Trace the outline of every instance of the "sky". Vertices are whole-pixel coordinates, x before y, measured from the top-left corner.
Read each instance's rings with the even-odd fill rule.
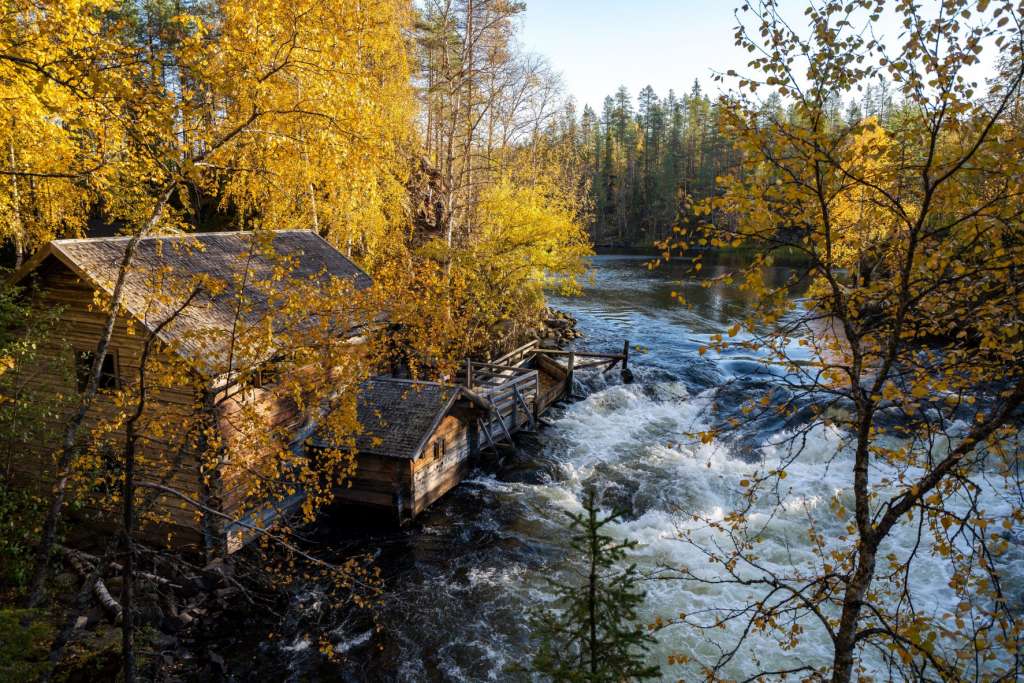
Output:
[[[634,97],[648,83],[663,97],[671,87],[678,93],[689,91],[695,78],[700,79],[703,89],[718,92],[718,85],[712,82],[712,67],[723,70],[744,64],[746,53],[733,46],[734,21],[732,0],[526,0],[527,8],[522,24],[521,40],[527,49],[547,56],[555,69],[563,74],[568,90],[581,106],[588,104],[599,111],[605,95],[613,94],[619,85],[625,85]]]
[[[648,83],[663,98],[671,87],[679,94],[689,91],[696,77],[706,93],[717,94],[723,85],[712,81],[713,70],[724,71],[733,68],[742,72],[750,54],[734,45],[735,9],[743,0],[526,0],[527,8],[522,21],[521,41],[526,49],[546,56],[556,70],[562,73],[569,93],[574,96],[580,109],[587,103],[599,113],[605,96],[613,94],[619,85],[625,85],[633,97]],[[904,28],[888,12],[874,26],[875,35],[887,44],[899,37]],[[800,19],[807,0],[783,0],[782,5],[786,15],[794,25],[805,25]],[[988,75],[990,70],[978,68],[975,77]]]

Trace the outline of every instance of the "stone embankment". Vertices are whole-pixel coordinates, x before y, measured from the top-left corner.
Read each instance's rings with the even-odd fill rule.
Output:
[[[576,319],[568,313],[547,307],[541,325],[534,330],[537,338],[544,342],[560,347],[583,336],[582,332],[578,330]]]

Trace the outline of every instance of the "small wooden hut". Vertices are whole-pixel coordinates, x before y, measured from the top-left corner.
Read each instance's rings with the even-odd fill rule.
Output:
[[[363,382],[357,401],[357,412],[362,431],[356,439],[358,451],[356,473],[337,493],[338,500],[388,511],[394,519],[403,522],[413,518],[460,482],[469,471],[472,457],[479,451],[478,421],[490,411],[478,396],[462,387],[430,382],[379,377]],[[335,448],[330,436],[321,433],[313,439],[313,448]]]
[[[250,499],[246,491],[258,490],[264,456],[238,436],[234,418],[254,405],[264,417],[266,429],[295,435],[289,446],[300,455],[316,456],[316,450],[339,448],[350,441],[323,432],[323,426],[273,389],[275,298],[253,284],[271,282],[282,288],[329,278],[350,279],[358,290],[372,285],[368,276],[318,235],[307,231],[282,231],[261,235],[245,232],[158,236],[142,238],[124,283],[123,316],[118,317],[102,368],[101,389],[116,389],[138,378],[147,331],[158,338],[157,353],[183,361],[189,372],[173,385],[153,386],[147,409],[189,423],[187,416],[212,406],[209,423],[222,444],[215,467],[203,470],[200,454],[209,453],[207,428],[173,430],[146,437],[146,480],[165,482],[177,495],[162,495],[155,501],[163,521],[143,529],[149,539],[179,547],[198,546],[232,552],[254,536],[251,527],[271,524],[273,516],[302,500],[302,491],[270,508]],[[356,468],[353,477],[337,490],[337,499],[381,510],[400,522],[410,520],[464,479],[478,451],[510,442],[516,430],[536,428],[538,416],[571,391],[575,355],[596,357],[598,366],[626,361],[626,355],[551,351],[532,342],[490,363],[467,362],[455,385],[378,376],[362,384],[356,407],[362,431],[356,438]],[[44,353],[56,368],[61,359],[74,369],[72,373],[37,372],[30,380],[56,394],[75,396],[82,390],[108,315],[97,300],[112,294],[129,237],[53,241],[13,275],[14,283],[34,285],[27,291],[39,305],[59,308],[67,341],[48,345]],[[45,493],[52,482],[58,441],[20,444],[29,456],[5,465],[14,478]],[[243,362],[236,357],[233,336],[240,321],[251,328],[267,322],[267,343]],[[184,290],[171,286],[173,275],[221,280],[227,288],[186,300]],[[82,436],[116,409],[113,392],[101,391],[88,414]],[[357,343],[368,322],[337,330],[350,343]],[[259,382],[238,379],[256,366]],[[66,417],[54,415],[55,435]],[[567,367],[552,359],[568,353]]]

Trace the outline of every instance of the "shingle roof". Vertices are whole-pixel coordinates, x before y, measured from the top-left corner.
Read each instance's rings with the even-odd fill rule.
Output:
[[[194,276],[210,276],[230,285],[229,292],[218,296],[201,296],[163,329],[160,337],[204,370],[219,363],[228,343],[237,312],[236,294],[239,290],[251,304],[241,313],[245,323],[255,324],[264,319],[269,309],[266,293],[249,283],[270,280],[280,263],[272,254],[295,260],[285,272],[294,280],[324,277],[352,278],[359,290],[371,285],[369,276],[317,234],[309,231],[273,231],[269,244],[253,238],[260,233],[244,232],[203,233],[148,237],[140,239],[132,267],[126,279],[124,306],[138,320],[151,329],[164,320],[184,302],[185,292],[169,283],[164,286],[169,296],[157,300],[154,295],[161,285],[160,271],[170,271],[179,283]],[[129,237],[54,240],[14,275],[14,281],[20,280],[50,256],[56,257],[83,279],[110,294],[114,286]]]
[[[396,458],[415,459],[423,444],[451,406],[463,393],[459,387],[430,382],[412,381],[389,378],[373,378],[362,383],[357,401],[357,416],[363,431],[356,439],[356,445],[361,452],[374,453]],[[331,441],[327,436],[320,434],[313,438],[313,446],[328,447]]]

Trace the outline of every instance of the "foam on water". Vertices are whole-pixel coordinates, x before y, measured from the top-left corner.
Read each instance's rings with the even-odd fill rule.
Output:
[[[578,316],[590,349],[614,349],[626,337],[652,351],[637,356],[632,366],[637,382],[624,386],[616,373],[579,372],[581,400],[553,411],[539,442],[496,465],[476,472],[408,528],[382,540],[367,540],[369,552],[384,547],[381,563],[388,578],[381,633],[367,639],[365,622],[340,625],[334,641],[349,663],[328,676],[348,680],[509,680],[511,665],[527,663],[533,651],[527,617],[531,608],[550,603],[554,595],[547,579],[567,576],[576,561],[567,554],[566,513],[580,512],[585,489],[595,487],[605,510],[622,509],[627,514],[610,532],[640,543],[630,561],[655,574],[667,567],[715,570],[697,549],[679,539],[684,530],[703,543],[722,540],[691,515],[720,520],[742,500],[741,481],[788,461],[787,425],[756,420],[743,423],[740,440],[715,440],[705,444],[685,436],[711,427],[710,404],[733,411],[747,398],[756,398],[778,380],[754,357],[696,353],[706,335],[725,330],[737,308],[738,293],[712,290],[704,310],[684,311],[667,302],[669,284],[644,271],[641,260],[604,260],[584,299],[555,302]],[[807,536],[811,519],[829,543],[837,543],[845,525],[830,510],[834,497],[851,509],[849,456],[846,436],[834,429],[816,428],[809,432],[799,458],[788,464],[775,501],[765,496],[748,517],[764,527],[758,553],[766,567],[783,572],[815,562]],[[757,591],[736,585],[654,580],[645,583],[647,598],[639,616],[649,622],[747,602]],[[755,660],[765,669],[828,663],[832,651],[818,622],[808,620],[798,648],[783,652],[772,638],[750,637],[726,675],[744,678],[753,673]],[[711,660],[720,652],[693,628],[675,624],[660,631],[650,660],[661,666],[666,680],[702,679],[693,668],[666,665],[669,654],[688,654]],[[917,608],[926,613],[941,613],[955,604],[947,562],[923,552],[916,556],[911,587]],[[1005,558],[1008,591],[1019,605],[1024,587],[1024,543],[1017,541]],[[900,527],[880,552],[905,557],[916,540],[916,526]],[[990,513],[1007,514],[1013,506],[979,478],[985,492],[981,503]],[[718,640],[724,648],[738,635],[739,622],[729,625]],[[293,638],[289,657],[311,656],[316,648],[297,649]],[[874,482],[895,474],[876,464],[871,473]],[[868,667],[881,666],[866,653]]]
[[[478,472],[410,533],[415,540],[441,550],[420,555],[414,573],[389,588],[384,624],[393,649],[391,674],[370,677],[385,680],[508,680],[511,665],[527,662],[533,650],[527,620],[530,609],[554,599],[548,578],[568,577],[576,560],[566,555],[565,513],[581,512],[584,492],[590,485],[599,491],[604,509],[625,509],[625,519],[608,529],[614,536],[640,543],[628,561],[657,577],[667,568],[715,569],[695,547],[679,539],[684,530],[705,544],[723,540],[691,515],[719,520],[741,500],[740,480],[777,468],[786,456],[786,432],[764,434],[757,461],[739,456],[728,442],[695,443],[683,435],[707,428],[715,389],[691,392],[682,382],[671,380],[623,385],[610,376],[593,373],[581,377],[587,397],[560,410],[542,437],[542,457],[551,461],[554,476],[537,484],[503,480],[500,475]],[[828,505],[835,496],[852,506],[846,438],[836,429],[819,427],[809,431],[800,458],[789,464],[776,500],[766,496],[749,514],[752,525],[763,525],[758,553],[763,567],[781,574],[817,562],[807,537],[811,519],[830,544],[845,532]],[[760,596],[757,589],[731,584],[699,584],[661,578],[645,582],[647,598],[638,615],[647,624],[660,617],[670,622],[682,612],[707,622],[713,609],[742,605]],[[770,636],[750,636],[724,675],[742,678],[753,673],[754,662],[767,669],[827,664],[832,652],[818,621],[806,618],[799,646],[784,652]],[[669,655],[685,654],[712,661],[739,634],[736,621],[711,642],[690,626],[671,625],[659,631],[649,659],[661,667],[666,680],[699,678],[695,665],[667,665]],[[921,553],[916,560],[911,589],[919,611],[940,614],[956,604],[946,561]],[[881,550],[905,556],[914,541],[915,526],[900,528]],[[340,639],[339,652],[355,654],[367,642],[362,630]],[[1011,573],[1019,577],[1024,558],[1017,550],[1006,560],[1019,568]],[[887,674],[868,652],[864,663],[885,678]],[[985,498],[990,511],[1000,502]],[[875,467],[875,478],[887,474]]]
[[[705,559],[678,537],[684,527],[701,535],[700,524],[690,521],[690,513],[718,520],[740,500],[739,481],[758,467],[733,456],[725,443],[691,444],[685,434],[707,429],[712,389],[693,396],[677,381],[650,386],[616,385],[601,389],[567,409],[551,430],[556,456],[565,463],[566,480],[549,484],[560,492],[547,494],[563,508],[574,513],[581,508],[581,497],[586,483],[605,488],[605,498],[628,510],[627,519],[611,530],[614,535],[639,541],[639,548],[630,559],[652,573],[664,567],[697,566]],[[810,559],[810,553],[799,549],[806,544],[806,525],[800,517],[831,492],[836,483],[823,482],[820,476],[797,471],[792,474],[792,490],[803,492],[784,499],[784,512],[769,525],[777,545],[780,563]],[[728,603],[739,604],[753,593],[731,586],[692,586],[673,581],[651,581],[641,617],[651,623],[658,617],[671,620],[681,612],[692,614]],[[663,630],[651,659],[664,667],[669,654],[712,652],[696,632],[682,627]],[[827,457],[835,435],[819,434],[812,440],[822,459]],[[805,657],[826,654],[811,636],[798,654]],[[665,676],[693,674],[680,667],[666,667]],[[631,491],[625,501],[613,489],[622,487]],[[813,464],[798,469],[821,469]],[[752,646],[767,645],[755,640]]]
[[[739,481],[779,467],[787,459],[786,432],[767,436],[760,450],[763,460],[753,463],[735,455],[728,444],[716,441],[706,444],[689,444],[681,435],[706,428],[713,389],[692,397],[677,381],[650,386],[628,385],[607,386],[602,378],[595,393],[568,408],[552,428],[550,437],[554,455],[563,463],[566,479],[548,484],[549,492],[537,493],[565,511],[579,512],[584,485],[593,484],[616,507],[625,507],[630,513],[612,532],[619,537],[641,543],[630,561],[653,573],[664,567],[714,568],[694,546],[679,540],[682,529],[704,542],[725,541],[691,515],[719,520],[741,500]],[[833,428],[815,427],[807,436],[799,458],[786,466],[787,478],[781,482],[778,500],[764,496],[749,516],[752,526],[764,525],[757,551],[765,568],[782,574],[816,563],[807,535],[811,520],[829,544],[837,544],[844,525],[828,507],[833,496],[852,506],[850,456],[845,435]],[[732,584],[711,585],[661,579],[647,583],[648,597],[640,616],[648,622],[728,606],[738,607],[759,596],[759,591]],[[807,618],[800,646],[784,653],[773,640],[760,637],[749,638],[725,676],[750,676],[755,659],[768,669],[830,662],[831,650],[821,624]],[[941,615],[958,602],[949,586],[950,568],[947,561],[924,552],[915,557],[911,589],[919,612]],[[719,652],[692,628],[675,625],[659,632],[659,643],[651,659],[662,666],[666,676],[688,679],[696,670],[665,665],[669,654],[696,654],[714,658]],[[909,524],[899,527],[883,547],[880,557],[891,551],[903,559],[916,541],[917,526]],[[1010,502],[1000,500],[990,486],[984,498],[986,510],[1010,512]],[[1018,549],[1005,559],[1009,576],[1020,576],[1024,556]],[[731,642],[742,624],[738,622],[722,633],[722,647]],[[872,475],[876,480],[896,475],[875,464]],[[865,663],[884,676],[881,665],[865,652]],[[616,495],[616,489],[627,489],[629,496]]]

